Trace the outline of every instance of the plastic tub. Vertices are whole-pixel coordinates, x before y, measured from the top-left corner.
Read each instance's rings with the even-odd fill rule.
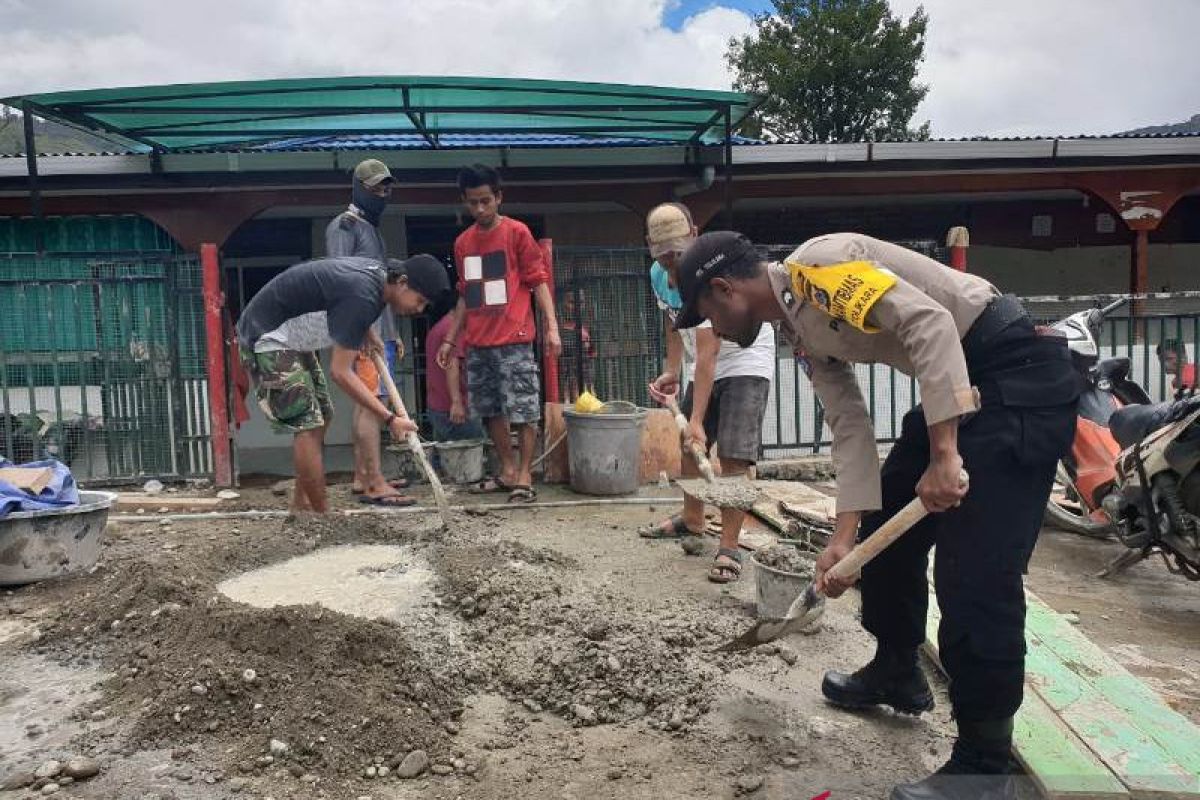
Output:
[[[79,505],[42,511],[14,512],[0,520],[0,585],[21,585],[90,568],[97,562],[110,507],[118,495],[109,492],[81,491]]]

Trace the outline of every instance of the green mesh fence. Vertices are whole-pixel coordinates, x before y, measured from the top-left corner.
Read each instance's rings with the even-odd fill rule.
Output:
[[[557,312],[564,352],[560,360],[560,397],[569,402],[584,388],[591,387],[602,400],[623,400],[643,405],[650,403],[646,387],[660,372],[665,348],[663,323],[650,286],[648,272],[651,262],[644,248],[605,249],[597,248],[555,248],[554,255]]]
[[[81,480],[130,480],[144,477],[199,476],[211,472],[200,268],[196,257],[164,253],[127,257],[96,255],[0,256],[0,342],[0,450],[17,463],[51,455],[67,463]]]

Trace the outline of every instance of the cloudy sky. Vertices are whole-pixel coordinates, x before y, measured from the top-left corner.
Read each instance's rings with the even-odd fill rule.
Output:
[[[278,77],[381,74],[435,74],[556,78],[728,89],[731,79],[723,57],[728,39],[752,29],[751,15],[771,5],[761,0],[201,0],[0,0],[0,96],[59,89]],[[1145,125],[1182,121],[1200,112],[1200,62],[1193,50],[1200,25],[1200,0],[891,0],[894,9],[907,16],[922,1],[931,19],[922,79],[932,87],[916,121],[930,120],[936,136],[1104,133]]]

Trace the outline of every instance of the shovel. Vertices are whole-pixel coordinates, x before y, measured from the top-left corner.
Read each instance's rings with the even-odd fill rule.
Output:
[[[688,439],[688,421],[680,411],[674,394],[662,395],[662,400],[674,417],[675,422],[703,476],[703,480],[676,480],[677,484],[685,493],[713,506],[743,510],[751,509],[759,498],[760,493],[753,483],[744,478],[717,479],[710,462],[703,449],[696,441]]]
[[[443,526],[448,529],[450,525],[450,516],[448,504],[439,478],[427,460],[424,449],[416,432],[412,430],[406,434],[406,442],[431,486]],[[397,415],[403,419],[410,419],[386,362],[380,354],[376,353],[372,356],[374,363],[383,381]]]
[[[817,592],[814,581],[792,603],[784,617],[761,620],[740,636],[718,648],[717,652],[735,652],[773,641],[787,634],[804,628],[818,616],[825,598]],[[868,563],[929,513],[920,498],[915,498],[866,539],[856,546],[826,573],[831,578],[844,578],[855,575]],[[960,486],[968,486],[968,475],[964,470],[960,475]]]

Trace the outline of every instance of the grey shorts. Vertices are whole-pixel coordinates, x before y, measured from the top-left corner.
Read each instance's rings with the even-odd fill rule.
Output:
[[[504,417],[514,424],[537,423],[541,418],[539,373],[532,344],[514,344],[492,347],[470,347],[467,358],[467,376],[470,404],[473,417],[484,419],[495,417]]]
[[[751,376],[734,376],[715,381],[703,423],[709,449],[716,443],[722,458],[731,458],[754,463],[760,458],[762,426],[769,398],[771,381],[766,378]],[[690,419],[693,400],[693,387],[690,382],[680,409]]]

